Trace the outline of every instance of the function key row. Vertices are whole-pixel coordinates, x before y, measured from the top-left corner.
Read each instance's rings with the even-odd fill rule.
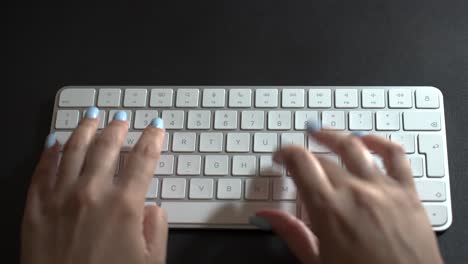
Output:
[[[387,95],[382,88],[362,89],[339,88],[334,90],[334,101],[332,95],[333,89],[295,89],[291,88],[279,89],[249,89],[245,88],[233,89],[219,89],[209,88],[205,89],[189,88],[172,89],[168,88],[157,88],[153,89],[133,88],[121,89],[117,88],[87,89],[68,88],[60,92],[59,107],[83,107],[95,105],[102,107],[193,107],[205,107],[209,108],[224,107],[247,108],[255,107],[260,108],[302,108],[306,107],[313,108],[383,108],[387,107],[399,109],[412,108],[439,108],[439,95],[435,90],[427,88],[417,88],[414,94],[414,101],[412,89],[407,88],[388,89]],[[97,94],[97,103],[95,100]]]

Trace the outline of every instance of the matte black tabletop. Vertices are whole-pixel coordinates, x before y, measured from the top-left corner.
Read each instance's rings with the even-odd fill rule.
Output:
[[[58,89],[65,85],[355,85],[427,85],[439,87],[445,96],[445,105],[454,220],[450,229],[437,237],[446,263],[468,263],[468,257],[468,124],[468,90],[468,0],[451,1],[428,0],[408,1],[361,0],[301,1],[135,1],[125,4],[99,5],[98,1],[50,5],[40,1],[41,6],[22,3],[4,8],[3,41],[6,45],[3,51],[5,81],[2,88],[3,148],[1,181],[3,250],[15,258],[19,255],[19,230],[27,187],[35,163],[50,125],[54,97]],[[168,259],[170,263],[288,263],[296,261],[284,244],[274,234],[257,231],[225,231],[175,230],[170,233]]]

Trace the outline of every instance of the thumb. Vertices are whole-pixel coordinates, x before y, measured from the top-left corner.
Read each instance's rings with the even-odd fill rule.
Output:
[[[145,206],[144,210],[143,233],[146,242],[146,246],[148,254],[148,259],[147,263],[152,263],[156,264],[165,263],[166,257],[167,242],[168,236],[168,231],[167,216],[165,211],[154,203],[150,203]]]
[[[319,254],[318,239],[305,224],[294,216],[278,210],[261,210],[256,212],[256,218],[262,218],[269,222],[274,232],[285,241],[290,249],[299,259],[303,263],[311,263],[316,264],[320,263],[319,258]]]

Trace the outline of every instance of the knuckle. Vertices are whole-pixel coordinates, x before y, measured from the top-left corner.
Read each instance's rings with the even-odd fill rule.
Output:
[[[79,210],[89,208],[94,208],[98,206],[99,202],[98,196],[97,195],[95,191],[88,187],[89,188],[84,188],[77,191],[76,192],[73,197],[71,201],[72,205],[71,208],[75,210]]]
[[[136,204],[135,200],[132,196],[125,193],[119,193],[113,197],[113,202],[114,200],[113,206],[114,212],[118,215],[118,219],[124,219],[128,220],[135,219],[138,215],[138,207],[134,205]]]

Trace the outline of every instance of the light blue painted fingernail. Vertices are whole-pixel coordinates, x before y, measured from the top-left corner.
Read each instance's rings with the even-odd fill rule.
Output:
[[[86,111],[85,117],[87,118],[96,119],[99,115],[99,109],[97,107],[93,106],[89,107]]]
[[[47,150],[48,149],[52,147],[56,144],[57,141],[55,133],[50,133],[52,134],[49,134],[46,138],[44,146]]]
[[[162,129],[164,128],[164,121],[160,118],[154,118],[153,120],[152,118],[151,125],[154,127]]]
[[[127,119],[127,113],[124,111],[119,111],[115,113],[113,119],[114,120],[122,121],[126,121]]]
[[[351,134],[357,137],[367,136],[365,135],[369,134],[365,131],[353,131]]]
[[[250,224],[255,226],[260,229],[265,231],[269,231],[273,228],[272,227],[270,223],[267,219],[264,218],[259,216],[254,215],[249,217],[249,222]]]
[[[321,124],[317,121],[313,119],[309,119],[311,120],[306,121],[306,128],[308,132],[308,133],[313,134],[320,131],[321,129]]]

